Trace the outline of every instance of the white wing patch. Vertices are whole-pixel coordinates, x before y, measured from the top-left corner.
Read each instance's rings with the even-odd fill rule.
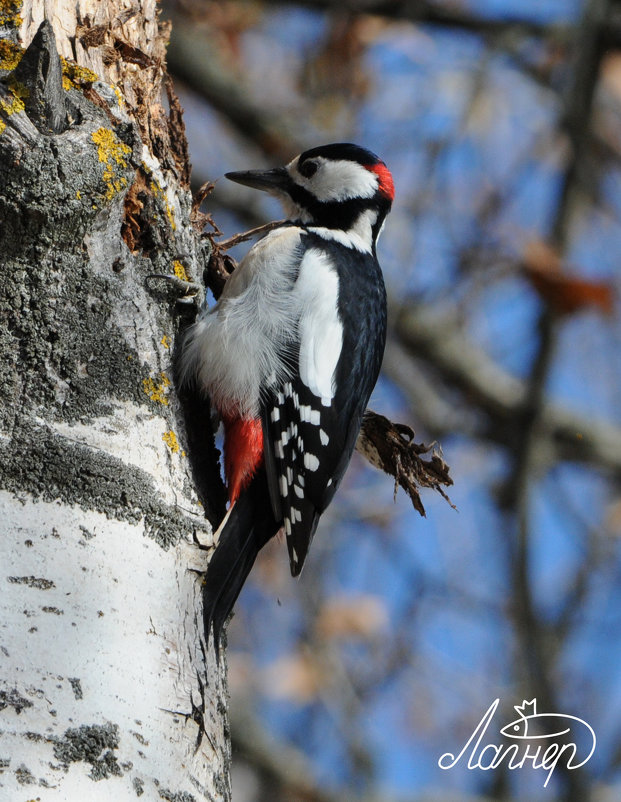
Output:
[[[338,276],[326,254],[317,249],[309,249],[302,260],[295,290],[302,311],[298,327],[299,337],[299,362],[300,378],[313,394],[319,397],[324,405],[329,406],[334,395],[334,381],[336,368],[341,352],[343,337],[343,329],[338,313]]]

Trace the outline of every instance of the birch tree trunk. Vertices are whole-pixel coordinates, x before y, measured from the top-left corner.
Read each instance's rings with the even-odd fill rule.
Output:
[[[224,668],[216,666],[202,639],[200,589],[206,554],[193,544],[197,533],[209,541],[210,530],[190,479],[183,426],[172,384],[173,306],[170,299],[155,295],[146,277],[151,273],[202,274],[201,240],[190,224],[189,168],[179,107],[170,93],[170,114],[162,108],[163,61],[168,31],[158,21],[156,1],[92,0],[0,0],[0,187],[0,400],[0,800],[87,800],[223,800],[230,799]]]

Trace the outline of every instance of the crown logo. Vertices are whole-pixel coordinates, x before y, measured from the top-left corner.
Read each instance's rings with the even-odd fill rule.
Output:
[[[523,700],[522,705],[515,705],[514,708],[519,715],[521,717],[525,719],[531,716],[537,716],[536,707],[536,698],[534,698],[530,701]]]

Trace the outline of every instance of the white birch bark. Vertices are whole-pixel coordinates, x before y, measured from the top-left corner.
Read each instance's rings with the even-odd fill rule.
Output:
[[[216,665],[202,638],[200,591],[206,557],[193,543],[197,534],[209,541],[210,529],[194,491],[184,450],[184,431],[172,384],[172,347],[175,332],[170,303],[152,293],[146,275],[183,268],[190,275],[201,276],[201,245],[189,222],[190,198],[159,101],[165,36],[158,28],[154,0],[133,4],[131,20],[121,18],[124,2],[39,2],[25,0],[18,19],[3,20],[11,42],[27,47],[45,14],[54,27],[59,52],[98,72],[93,86],[78,73],[65,70],[66,119],[60,132],[47,131],[18,100],[27,98],[6,63],[0,73],[0,343],[3,368],[0,378],[0,800],[96,800],[164,799],[177,801],[230,799],[225,667]],[[145,66],[111,57],[117,40],[129,43],[149,59]],[[90,15],[88,31],[99,25],[86,48],[79,41],[75,27]]]

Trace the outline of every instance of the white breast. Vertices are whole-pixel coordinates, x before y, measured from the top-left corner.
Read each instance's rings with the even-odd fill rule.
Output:
[[[295,333],[300,314],[297,298],[292,289],[300,259],[300,228],[290,226],[273,231],[253,246],[228,281],[216,306],[202,312],[189,333],[181,359],[181,376],[186,380],[196,376],[198,383],[210,396],[213,404],[221,411],[237,412],[243,416],[257,417],[262,389],[269,383],[285,381],[290,371],[287,361],[291,338]]]

